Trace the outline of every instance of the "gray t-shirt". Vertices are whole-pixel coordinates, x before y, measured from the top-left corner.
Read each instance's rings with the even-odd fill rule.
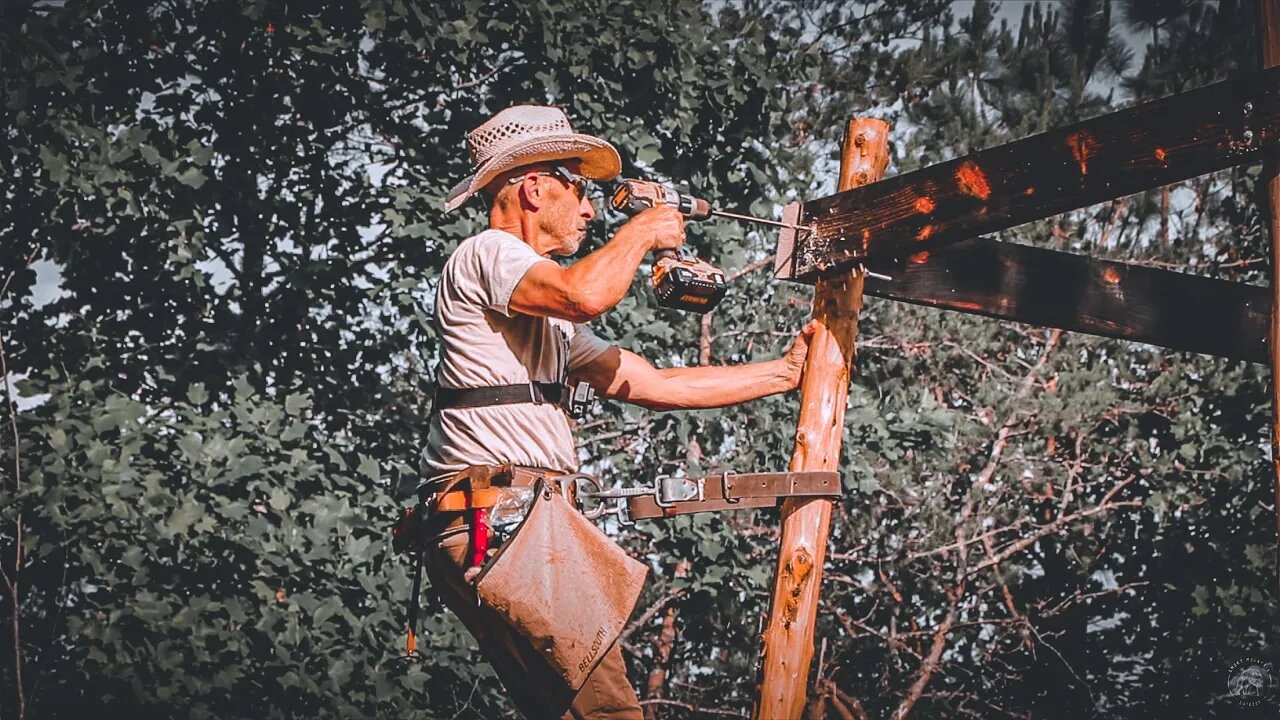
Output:
[[[514,313],[507,307],[513,291],[528,270],[539,262],[554,262],[543,257],[517,237],[504,231],[489,229],[464,241],[444,265],[436,297],[436,320],[442,342],[441,360],[436,372],[439,387],[472,388],[539,382],[562,383],[568,372],[599,357],[611,346],[582,326],[565,320]],[[570,417],[555,405],[527,403],[451,409],[433,414],[423,458],[427,481],[475,465],[508,463],[571,472],[579,468]]]

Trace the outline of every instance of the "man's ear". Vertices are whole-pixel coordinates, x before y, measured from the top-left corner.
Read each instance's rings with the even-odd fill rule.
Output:
[[[539,179],[539,175],[529,174],[524,177],[519,188],[519,196],[522,210],[531,211],[535,211],[539,210],[545,200],[543,193],[545,189]]]

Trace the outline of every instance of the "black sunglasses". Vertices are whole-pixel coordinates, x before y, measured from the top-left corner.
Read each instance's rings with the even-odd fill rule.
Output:
[[[589,181],[586,177],[572,172],[560,165],[555,165],[550,171],[536,171],[531,174],[552,176],[561,179],[574,188],[577,196],[580,201],[585,197]],[[530,173],[509,179],[508,184],[518,184]]]

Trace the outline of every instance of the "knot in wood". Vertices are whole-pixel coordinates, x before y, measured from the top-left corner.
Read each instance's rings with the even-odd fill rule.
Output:
[[[799,600],[807,580],[812,573],[814,564],[812,555],[808,547],[800,546],[788,559],[784,567],[784,579],[787,595],[782,614],[783,628],[790,628],[795,622],[799,614]]]
[[[808,548],[802,546],[790,557],[786,565],[786,572],[790,581],[795,585],[790,589],[793,596],[799,596],[803,584],[813,570],[813,557]]]

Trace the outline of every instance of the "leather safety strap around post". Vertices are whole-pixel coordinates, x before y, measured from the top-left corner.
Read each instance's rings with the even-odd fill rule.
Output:
[[[628,514],[631,520],[662,518],[701,512],[724,511],[777,506],[783,499],[791,497],[840,497],[841,483],[839,473],[830,471],[808,472],[746,473],[741,474],[727,473],[697,477],[659,477],[653,493],[628,498]]]

